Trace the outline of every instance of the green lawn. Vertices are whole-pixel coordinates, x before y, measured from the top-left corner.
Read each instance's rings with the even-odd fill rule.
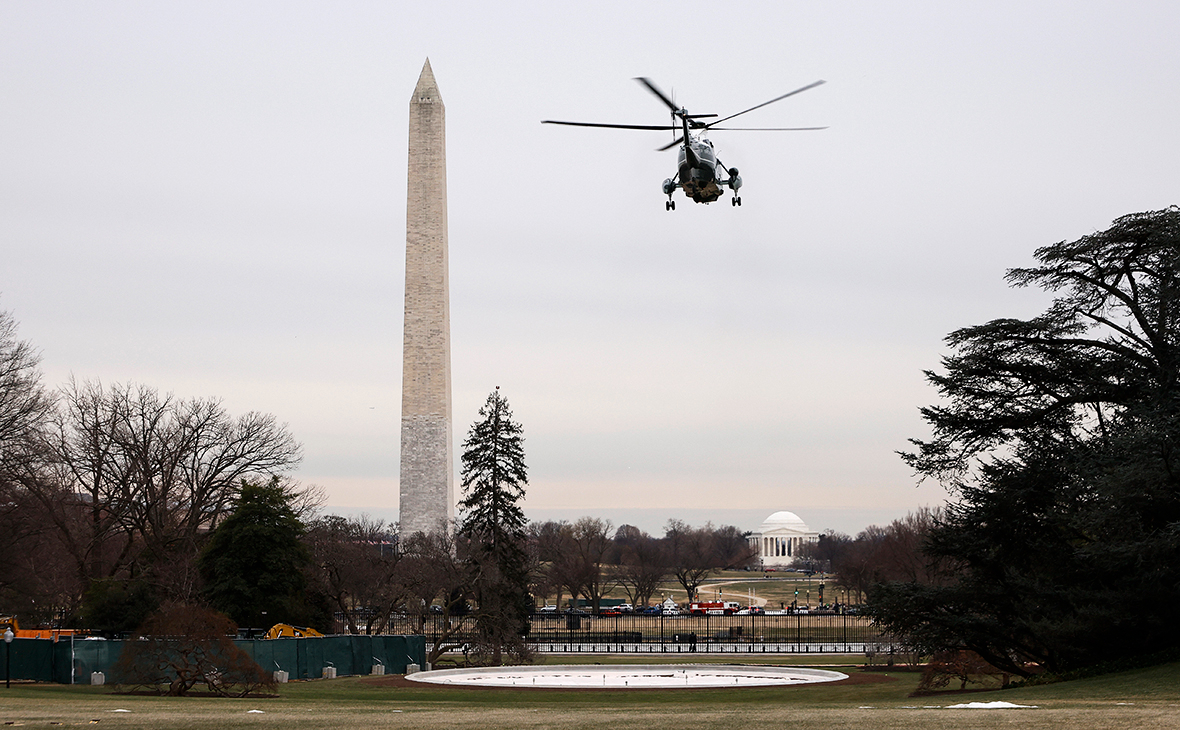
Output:
[[[846,602],[846,592],[835,587],[833,577],[811,577],[792,571],[762,572],[761,571],[719,571],[709,577],[702,586],[699,596],[704,600],[735,600],[745,604],[749,596],[766,599],[768,608],[777,609],[782,605],[789,605],[796,599],[795,590],[800,605],[808,604],[814,606],[819,604],[819,585],[822,581],[825,585],[824,602],[829,603],[836,601]],[[684,589],[674,578],[668,578],[659,585],[652,597],[652,603],[658,603],[668,596],[683,604],[687,598]],[[615,587],[605,597],[622,600],[628,599],[622,587]],[[556,603],[557,596],[556,595],[538,596],[538,603]],[[562,594],[563,605],[570,599],[569,593]],[[716,594],[719,589],[723,595]]]
[[[383,686],[378,678],[347,678],[282,685],[279,699],[156,698],[113,695],[110,688],[49,685],[16,685],[0,694],[0,722],[36,727],[89,724],[95,719],[105,728],[221,728],[225,727],[324,728],[599,728],[683,726],[687,723],[721,728],[798,726],[816,730],[835,728],[983,728],[1019,726],[1023,728],[1180,728],[1180,662],[1170,665],[1066,683],[1002,691],[909,698],[919,676],[911,672],[871,673],[874,683],[728,690],[526,690]],[[946,709],[946,705],[972,701],[1001,701],[1038,706],[1034,709],[978,710]],[[795,663],[831,665],[845,658],[794,657]],[[550,658],[547,663],[573,663],[573,658]],[[614,663],[615,657],[597,657],[597,662]],[[639,660],[631,656],[618,658],[618,662]]]
[[[833,576],[828,576],[822,579],[817,576],[809,578],[801,573],[790,571],[778,571],[765,574],[759,571],[719,571],[707,579],[699,591],[702,600],[735,600],[745,604],[750,596],[765,599],[767,609],[777,609],[784,605],[789,605],[797,598],[799,605],[819,605],[819,583],[825,583],[824,602],[829,603],[836,601],[847,602],[847,592],[835,587]],[[653,595],[651,603],[660,603],[667,595],[684,604],[686,597],[685,591],[673,577],[662,582]],[[626,600],[627,596],[621,587],[616,587],[606,595],[610,598]],[[557,600],[555,594],[538,598],[541,603],[553,603]],[[569,599],[568,593],[563,595],[563,603]]]

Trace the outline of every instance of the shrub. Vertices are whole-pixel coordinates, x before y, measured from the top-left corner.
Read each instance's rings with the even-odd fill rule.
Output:
[[[916,692],[923,693],[946,688],[953,679],[960,682],[959,690],[965,690],[968,684],[983,684],[987,678],[999,678],[1005,687],[1008,683],[1008,676],[1001,670],[993,666],[973,651],[965,650],[950,650],[936,653],[924,671]]]
[[[251,657],[232,642],[238,628],[227,616],[204,608],[169,601],[125,643],[121,656],[112,669],[114,683],[131,690],[145,690],[172,696],[184,696],[195,686],[203,683],[211,693],[221,696],[244,696],[262,689],[274,690],[274,680]]]

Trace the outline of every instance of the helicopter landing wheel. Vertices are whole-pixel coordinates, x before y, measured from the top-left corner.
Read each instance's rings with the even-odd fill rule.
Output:
[[[666,210],[675,210],[675,202],[671,200],[667,201],[666,202]]]
[[[735,196],[731,200],[731,206],[737,207],[741,206],[742,202],[740,197]]]

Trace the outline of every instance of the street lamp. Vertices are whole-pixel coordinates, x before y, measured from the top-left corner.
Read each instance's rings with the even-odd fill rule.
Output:
[[[6,678],[6,689],[10,688],[10,668],[11,644],[14,638],[14,634],[10,626],[5,629],[4,635],[4,641],[6,645],[6,649],[5,653],[6,657],[6,670],[5,674]]]

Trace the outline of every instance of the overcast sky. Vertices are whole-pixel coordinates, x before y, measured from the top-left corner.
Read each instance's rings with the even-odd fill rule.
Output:
[[[305,446],[299,480],[324,486],[332,509],[394,517],[397,504],[408,102],[426,56],[430,59],[447,111],[452,346],[456,450],[490,390],[499,384],[525,429],[531,481],[524,507],[533,518],[595,514],[657,530],[668,517],[734,522],[750,530],[773,510],[794,510],[814,529],[858,530],[946,499],[939,485],[917,482],[894,452],[926,432],[917,409],[935,399],[921,372],[937,366],[948,331],[997,317],[1034,315],[1044,295],[1005,287],[1004,269],[1030,263],[1034,248],[1105,228],[1118,215],[1176,205],[1180,152],[1180,4],[1173,2],[622,2],[570,3],[382,2],[0,2],[0,304],[40,350],[47,385],[70,378],[145,383],[182,397],[220,397],[231,412],[273,412]],[[693,113],[731,114],[821,78],[829,83],[741,118],[751,126],[829,126],[819,132],[712,134],[723,162],[741,168],[743,206],[697,205],[678,195],[676,212],[666,212],[660,182],[674,173],[675,152],[656,153],[666,133],[541,126],[543,118],[660,125],[666,109],[631,78],[649,75]]]

